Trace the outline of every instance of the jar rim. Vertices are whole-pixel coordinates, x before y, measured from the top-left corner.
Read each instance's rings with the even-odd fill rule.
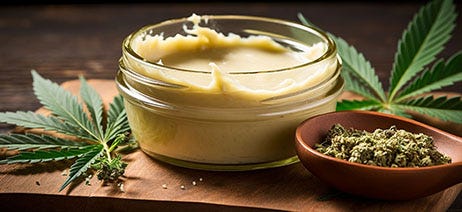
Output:
[[[314,60],[293,66],[269,70],[243,71],[231,72],[227,74],[233,75],[262,74],[288,71],[313,65],[335,56],[337,53],[337,48],[335,42],[327,34],[327,33],[318,28],[311,26],[307,26],[287,20],[272,18],[255,16],[235,15],[207,15],[207,20],[222,20],[231,19],[243,21],[247,20],[252,21],[271,22],[277,24],[298,28],[316,35],[322,39],[327,45],[327,50],[319,57]],[[187,18],[180,18],[176,19],[171,19],[155,24],[145,26],[138,30],[130,34],[124,39],[122,47],[123,55],[132,57],[130,59],[149,67],[172,70],[180,72],[192,73],[211,74],[212,71],[184,69],[156,63],[147,60],[133,50],[131,46],[132,41],[144,32],[149,32],[150,29],[166,25],[182,23],[188,22]]]

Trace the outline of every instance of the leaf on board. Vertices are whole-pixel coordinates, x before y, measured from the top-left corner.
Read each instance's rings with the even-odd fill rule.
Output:
[[[120,94],[114,98],[114,99],[112,103],[110,104],[110,108],[108,112],[108,123],[109,123],[107,127],[105,136],[106,140],[111,140],[115,139],[118,135],[130,130],[130,128],[127,117],[125,109],[123,102],[123,98]]]
[[[91,140],[97,141],[98,137],[95,133],[93,125],[86,113],[84,111],[81,104],[78,102],[76,97],[69,92],[65,90],[57,84],[47,79],[42,78],[36,71],[32,71],[33,81],[33,87],[35,94],[40,101],[42,105],[43,105],[59,118],[64,120],[67,123],[76,127],[83,130],[88,136],[94,139]]]
[[[71,167],[69,171],[69,175],[68,177],[61,187],[59,191],[61,191],[66,187],[73,181],[87,171],[100,155],[103,153],[104,149],[102,144],[96,144],[98,145],[93,145],[83,156],[76,160],[74,164]]]
[[[80,76],[80,95],[87,107],[87,109],[90,113],[92,119],[95,135],[96,135],[98,140],[103,140],[103,129],[102,125],[103,119],[103,102],[99,94],[90,86],[88,84],[83,76]]]
[[[44,149],[57,148],[61,149],[76,148],[80,148],[90,145],[84,142],[78,142],[69,140],[47,135],[41,135],[33,134],[27,133],[29,134],[0,134],[0,148],[5,148],[9,150],[17,150],[40,149]]]
[[[23,111],[19,111],[15,112],[0,112],[0,122],[3,122],[20,126],[27,128],[33,128],[42,129],[48,131],[54,131],[68,135],[91,140],[93,138],[79,128],[68,124],[59,119],[54,116],[46,116],[30,111],[25,112]]]
[[[28,152],[28,151],[21,152],[18,154],[10,157],[6,159],[0,161],[0,164],[25,163],[33,163],[53,161],[57,161],[66,159],[70,159],[81,156],[95,149],[94,145],[91,145],[80,148],[76,148],[55,150],[48,150],[46,151],[42,150],[32,151]]]

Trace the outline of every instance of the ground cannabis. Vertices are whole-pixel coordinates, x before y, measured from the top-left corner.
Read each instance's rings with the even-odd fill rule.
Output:
[[[317,151],[327,155],[357,163],[386,167],[421,167],[451,163],[451,158],[437,151],[433,141],[432,137],[421,133],[416,134],[403,130],[397,129],[396,126],[392,126],[388,129],[377,129],[373,132],[368,132],[363,130],[351,129],[346,129],[338,123],[332,126],[323,142],[315,146]]]

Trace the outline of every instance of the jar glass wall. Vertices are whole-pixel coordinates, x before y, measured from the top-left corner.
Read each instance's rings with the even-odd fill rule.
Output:
[[[191,168],[211,170],[249,170],[287,165],[298,161],[294,148],[294,138],[295,128],[304,120],[315,115],[335,111],[337,98],[343,90],[343,81],[340,75],[341,64],[338,58],[335,45],[327,35],[319,30],[283,20],[244,16],[208,16],[200,21],[201,27],[207,27],[225,35],[233,34],[241,37],[264,36],[295,52],[302,52],[316,44],[324,45],[321,56],[307,62],[288,67],[277,67],[259,70],[238,70],[221,75],[209,70],[197,70],[167,66],[159,62],[151,61],[139,53],[139,45],[144,45],[146,37],[161,35],[167,39],[180,35],[188,36],[186,28],[190,28],[192,23],[187,19],[176,19],[145,27],[129,35],[123,42],[123,55],[119,63],[119,70],[116,81],[120,93],[124,96],[128,119],[134,136],[143,151],[155,158],[176,165]],[[222,77],[221,87],[209,86]]]

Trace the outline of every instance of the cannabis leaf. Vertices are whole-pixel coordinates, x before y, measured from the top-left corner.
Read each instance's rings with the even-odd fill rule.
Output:
[[[342,75],[346,82],[345,89],[363,96],[364,100],[343,100],[337,104],[337,110],[372,110],[410,117],[411,111],[439,118],[440,120],[462,123],[462,100],[461,96],[450,98],[444,96],[436,98],[428,93],[462,81],[462,51],[457,52],[447,60],[440,59],[435,62],[439,53],[444,49],[444,45],[448,42],[455,27],[456,11],[452,0],[434,0],[425,5],[417,12],[400,39],[391,72],[389,90],[385,92],[374,69],[361,53],[343,39],[328,33],[337,45],[338,51],[343,63],[343,70]],[[300,20],[304,25],[314,26],[311,22],[307,21],[302,14],[297,14]],[[427,67],[433,62],[433,67]]]
[[[0,112],[0,122],[3,122],[29,128],[41,129],[45,131],[67,135],[65,138],[44,134],[40,135],[31,133],[0,135],[0,148],[19,151],[19,153],[1,161],[0,163],[33,163],[71,159],[76,159],[70,170],[68,177],[61,187],[60,192],[76,179],[83,175],[89,169],[95,170],[99,176],[112,176],[106,178],[102,177],[101,180],[115,181],[123,174],[127,164],[121,161],[121,157],[113,152],[118,145],[127,141],[130,129],[123,104],[123,99],[120,95],[115,97],[106,115],[102,99],[94,89],[88,85],[84,78],[80,76],[80,95],[82,102],[75,96],[58,85],[40,76],[34,69],[31,73],[33,77],[33,89],[35,94],[45,108],[51,111],[53,115],[45,116],[28,111],[8,112]],[[108,165],[101,169],[102,160]]]
[[[455,8],[451,1],[446,0],[442,1],[434,1],[421,8],[419,12],[415,16],[404,32],[398,44],[398,50],[395,56],[395,60],[391,74],[389,92],[389,101],[393,100],[395,96],[402,87],[418,73],[422,71],[423,67],[435,60],[435,56],[443,50],[446,43],[451,38],[451,33],[455,27],[455,21],[456,17]]]
[[[51,136],[47,135],[41,135],[31,134],[25,133],[27,134],[20,134],[0,135],[0,148],[6,148],[10,150],[21,150],[40,149],[63,148],[61,149],[81,148],[87,146],[87,144],[83,142],[77,142]]]
[[[94,163],[97,158],[101,156],[104,150],[104,146],[102,145],[94,145],[83,156],[76,160],[74,164],[71,167],[69,172],[69,176],[62,186],[61,185],[60,191],[62,190],[74,180],[78,177],[85,173],[88,168]]]

